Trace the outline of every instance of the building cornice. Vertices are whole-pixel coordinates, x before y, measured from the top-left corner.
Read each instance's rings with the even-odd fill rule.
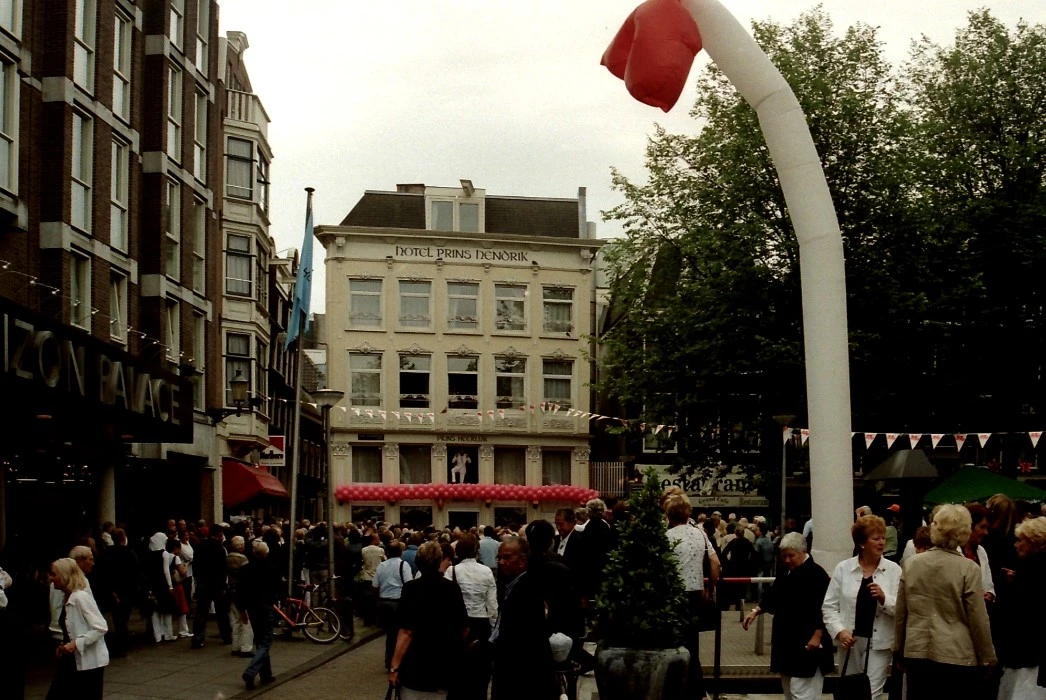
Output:
[[[322,225],[315,228],[315,235],[326,248],[338,238],[347,238],[352,237],[378,239],[385,243],[393,243],[398,239],[424,239],[440,244],[440,242],[459,244],[473,243],[479,245],[511,242],[534,248],[553,247],[572,249],[598,248],[608,243],[608,239],[572,238],[515,234],[485,233],[467,233],[448,231],[433,231],[425,229],[415,229]]]

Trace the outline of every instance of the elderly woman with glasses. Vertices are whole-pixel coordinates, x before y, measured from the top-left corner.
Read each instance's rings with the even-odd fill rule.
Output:
[[[808,556],[806,539],[799,533],[793,532],[785,535],[780,542],[780,555],[783,568],[757,605],[745,618],[742,624],[746,631],[759,614],[769,613],[774,616],[771,640],[771,670],[780,674],[786,700],[818,700],[822,695],[823,675],[833,669],[832,644],[823,621],[821,606],[830,582],[828,574]]]
[[[978,566],[963,556],[959,549],[969,540],[972,527],[971,513],[963,506],[945,505],[935,511],[931,528],[932,549],[909,560],[905,566],[897,596],[895,649],[903,658],[902,665],[906,672],[908,700],[946,698],[985,697],[978,689],[983,678],[979,668],[993,667],[996,661],[985,604],[981,572]]]

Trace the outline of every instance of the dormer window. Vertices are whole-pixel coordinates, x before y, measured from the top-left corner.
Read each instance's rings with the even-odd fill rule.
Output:
[[[459,201],[449,198],[447,199],[431,199],[429,207],[429,230],[438,231],[455,231],[469,233],[477,233],[481,231],[480,223],[481,219],[480,204],[476,201]]]

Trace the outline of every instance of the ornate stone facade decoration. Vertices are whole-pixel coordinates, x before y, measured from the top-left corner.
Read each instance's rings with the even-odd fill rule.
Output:
[[[526,452],[528,461],[540,461],[541,459],[542,451],[540,446],[528,446]]]
[[[482,445],[480,448],[480,458],[486,460],[493,459],[494,451],[493,447],[489,445]]]
[[[467,345],[463,344],[456,349],[452,351],[448,354],[454,354],[460,356],[470,356],[479,355],[478,351],[474,350],[470,348]]]
[[[399,455],[398,453],[399,449],[399,443],[386,443],[384,447],[386,457],[390,459],[397,459]]]
[[[371,354],[384,352],[379,348],[376,347],[365,341],[357,346],[351,348],[352,351],[364,353],[371,353]]]
[[[514,346],[510,346],[503,351],[495,353],[496,357],[497,356],[513,359],[524,357],[525,355],[518,350],[513,347]]]
[[[476,426],[480,425],[480,417],[473,415],[452,415],[447,418],[447,425],[464,426]]]
[[[431,449],[432,455],[433,460],[442,459],[446,459],[447,455],[447,447],[445,443],[434,443]]]
[[[433,352],[431,350],[421,347],[418,343],[414,343],[406,348],[400,350],[401,353],[406,354],[415,355],[430,354]]]
[[[560,348],[556,348],[555,350],[544,356],[550,359],[561,360],[575,359],[575,357],[567,353]]]
[[[346,457],[349,453],[349,445],[347,444],[336,443],[332,445],[332,452],[333,456],[338,457]]]
[[[557,419],[548,419],[545,424],[546,428],[561,430],[568,430],[574,428],[574,424],[571,420]]]
[[[587,462],[589,458],[590,454],[589,448],[578,447],[574,449],[574,457],[576,461],[581,462]]]

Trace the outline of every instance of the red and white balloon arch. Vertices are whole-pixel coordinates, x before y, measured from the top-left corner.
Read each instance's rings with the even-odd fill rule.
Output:
[[[447,501],[519,502],[523,501],[535,504],[552,502],[559,503],[567,502],[583,504],[591,499],[599,497],[599,492],[589,488],[566,485],[535,486],[453,483],[449,484],[414,484],[408,485],[364,484],[342,485],[335,488],[335,495],[339,503],[377,501],[395,502],[402,501],[437,501],[440,506]]]

